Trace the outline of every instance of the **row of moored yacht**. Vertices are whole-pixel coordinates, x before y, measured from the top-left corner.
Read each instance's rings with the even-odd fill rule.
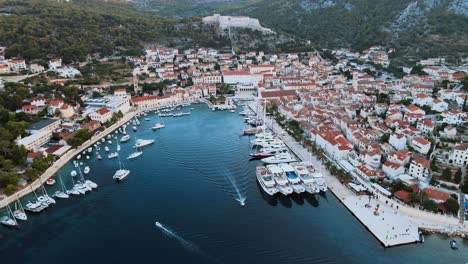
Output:
[[[264,166],[258,166],[256,169],[256,173],[257,179],[263,189],[267,194],[272,195],[279,193],[286,195],[294,193],[302,193],[307,192],[313,194],[326,191],[327,187],[324,181],[321,173],[316,171],[312,165],[307,163],[281,163],[279,164],[271,164]]]

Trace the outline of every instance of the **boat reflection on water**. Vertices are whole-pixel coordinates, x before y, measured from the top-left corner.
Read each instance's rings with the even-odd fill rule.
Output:
[[[287,208],[292,208],[292,202],[298,205],[304,205],[305,201],[314,207],[319,207],[319,202],[315,194],[311,194],[306,192],[299,194],[293,194],[286,196],[279,193],[273,195],[269,195],[265,192],[257,181],[257,188],[262,197],[268,204],[272,206],[276,206],[280,204]],[[326,194],[320,195],[326,199]]]
[[[256,181],[257,188],[260,193],[261,194],[263,199],[270,205],[273,206],[277,206],[278,202],[275,196],[272,196],[268,194],[263,190],[258,181]]]
[[[304,193],[306,194],[303,194],[304,199],[311,205],[314,207],[318,207],[319,205],[319,204],[318,200],[317,200],[315,195],[308,193]]]
[[[291,199],[297,204],[299,205],[303,205],[304,203],[304,198],[302,194],[292,193],[294,194],[290,195]]]

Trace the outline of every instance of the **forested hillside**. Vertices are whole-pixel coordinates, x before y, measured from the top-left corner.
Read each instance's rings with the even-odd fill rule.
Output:
[[[468,1],[464,0],[237,0],[233,0],[227,4],[224,0],[203,0],[212,2],[211,7],[194,14],[193,10],[198,10],[205,5],[183,0],[168,1],[164,0],[133,0],[140,5],[144,1],[147,8],[163,16],[206,15],[207,11],[214,13],[218,12],[225,15],[246,15],[259,19],[263,26],[270,28],[278,32],[284,32],[305,40],[309,40],[314,44],[324,48],[346,47],[358,50],[367,49],[370,45],[379,44],[397,48],[396,59],[402,62],[413,62],[417,59],[438,56],[447,56],[451,59],[455,60],[468,55]],[[169,6],[166,2],[170,2],[170,6],[177,6],[176,14],[164,11],[160,12]]]
[[[42,59],[55,56],[62,56],[65,63],[84,60],[88,54],[99,53],[103,55],[120,54],[139,54],[144,43],[156,43],[172,46],[192,46],[197,45],[213,47],[224,47],[230,45],[228,39],[217,34],[215,29],[203,25],[199,19],[192,19],[176,20],[164,18],[160,18],[153,14],[136,9],[124,3],[110,3],[87,0],[59,3],[55,1],[32,0],[26,1],[5,1],[0,1],[0,46],[7,46],[6,57],[23,57],[28,60]]]

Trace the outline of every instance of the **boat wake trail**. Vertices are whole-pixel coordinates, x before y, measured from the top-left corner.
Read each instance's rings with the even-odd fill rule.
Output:
[[[196,245],[194,243],[187,240],[183,238],[170,229],[164,226],[160,223],[159,222],[155,222],[156,227],[158,227],[165,235],[178,241],[184,248],[205,258],[215,263],[216,263],[220,262],[210,256],[203,251]]]
[[[246,195],[242,194],[234,178],[231,173],[225,170],[223,174],[224,174],[225,177],[233,187],[235,192],[235,200],[237,200],[240,204],[241,206],[245,206],[245,202],[247,198]]]

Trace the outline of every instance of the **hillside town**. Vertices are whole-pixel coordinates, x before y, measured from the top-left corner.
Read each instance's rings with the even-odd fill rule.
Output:
[[[111,85],[91,85],[67,84],[66,79],[80,78],[81,73],[77,65],[63,65],[61,58],[51,58],[47,65],[29,64],[24,59],[6,59],[3,55],[4,48],[0,48],[0,88],[15,92],[16,83],[3,80],[16,75],[30,76],[53,73],[53,77],[62,79],[52,91],[37,92],[34,81],[28,83],[19,81],[27,90],[20,108],[14,109],[16,114],[33,116],[28,124],[15,140],[15,144],[24,150],[26,164],[15,167],[19,176],[15,187],[2,186],[8,195],[18,188],[24,188],[32,178],[28,173],[35,160],[45,156],[58,158],[132,111],[150,110],[181,103],[208,102],[212,107],[230,104],[230,97],[266,102],[270,113],[283,125],[298,124],[299,130],[294,130],[296,140],[309,143],[320,149],[320,154],[350,175],[342,181],[359,194],[363,183],[372,183],[382,194],[414,207],[440,214],[468,217],[468,199],[461,191],[468,192],[468,177],[464,177],[468,160],[467,121],[468,64],[446,65],[442,58],[425,59],[412,69],[402,69],[403,73],[401,78],[386,70],[390,63],[389,57],[396,51],[391,48],[373,46],[361,53],[344,49],[302,53],[266,54],[260,51],[254,51],[243,54],[223,54],[214,49],[196,48],[180,51],[174,48],[158,47],[145,49],[144,56],[130,56],[123,59],[132,69],[128,83]],[[15,170],[2,164],[4,172]],[[100,58],[104,62],[110,58]],[[85,130],[90,133],[83,136]]]

